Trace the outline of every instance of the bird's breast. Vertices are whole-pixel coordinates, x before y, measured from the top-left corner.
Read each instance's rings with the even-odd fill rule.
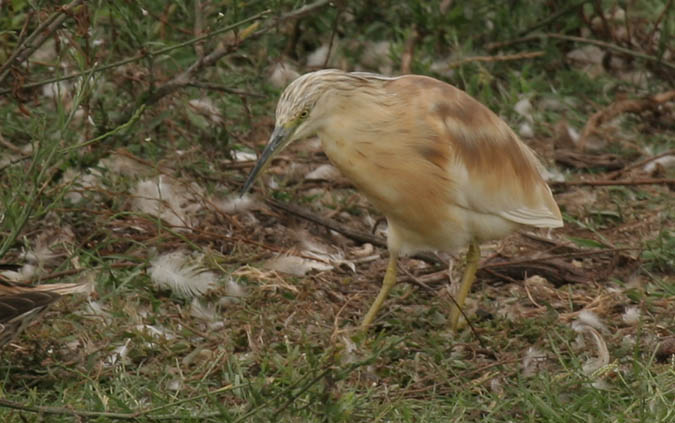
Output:
[[[330,160],[379,211],[387,217],[389,228],[389,246],[405,254],[425,250],[452,250],[466,245],[472,237],[469,219],[472,212],[456,205],[454,187],[443,168],[434,162],[439,160],[440,152],[411,146],[409,152],[387,146],[386,138],[376,140],[350,140],[333,133],[320,133],[323,149]]]

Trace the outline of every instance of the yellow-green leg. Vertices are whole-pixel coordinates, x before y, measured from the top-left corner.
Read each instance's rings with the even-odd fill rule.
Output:
[[[452,330],[456,331],[458,328],[460,313],[460,309],[465,305],[465,300],[469,293],[472,285],[474,281],[477,270],[480,257],[480,249],[478,245],[475,241],[472,241],[469,247],[466,258],[466,267],[460,288],[455,298],[456,303],[452,307],[450,317],[450,325]]]
[[[385,275],[378,295],[365,316],[360,326],[361,330],[367,330],[374,320],[377,313],[381,307],[389,292],[396,282],[397,276],[397,263],[398,255],[394,253],[390,253],[390,257]]]

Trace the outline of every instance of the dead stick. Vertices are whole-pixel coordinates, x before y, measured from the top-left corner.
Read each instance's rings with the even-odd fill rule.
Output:
[[[261,94],[246,91],[232,88],[224,86],[219,84],[215,84],[206,82],[195,81],[189,83],[188,86],[210,90],[219,91],[235,95],[243,96],[247,96],[259,98],[265,98],[265,96]]]
[[[673,3],[673,0],[669,0],[669,1],[665,6],[661,13],[654,24],[654,25],[650,33],[647,38],[647,43],[645,44],[651,47],[654,36],[658,29],[663,19],[667,14]]]
[[[84,0],[74,0],[69,4],[61,7],[42,24],[38,26],[34,32],[16,49],[10,57],[0,68],[0,81],[3,81],[10,71],[10,66],[21,63],[33,54],[51,35],[69,16],[70,11],[81,4]]]
[[[511,45],[524,42],[535,41],[544,38],[550,38],[589,44],[596,45],[607,49],[612,50],[631,56],[654,62],[672,69],[675,69],[675,64],[664,61],[660,58],[655,56],[651,56],[640,52],[635,51],[613,44],[602,41],[567,35],[554,33],[544,33],[542,34],[536,34],[523,37],[503,42],[493,43],[486,45],[486,50],[491,50],[505,47]]]
[[[167,53],[171,51],[195,44],[203,40],[209,39],[217,35],[234,29],[245,24],[256,21],[269,14],[267,10],[260,13],[244,19],[238,22],[216,30],[204,35],[173,45],[152,51],[143,51],[131,57],[115,62],[104,65],[98,66],[82,71],[63,76],[48,79],[36,82],[21,85],[21,88],[32,88],[48,84],[72,79],[91,74],[96,73],[137,61],[149,56],[159,56]],[[14,91],[10,88],[6,89],[0,89],[0,96]],[[308,6],[306,6],[300,9],[304,9]]]
[[[383,248],[387,247],[386,241],[382,238],[358,231],[350,229],[339,223],[331,219],[321,217],[299,207],[292,205],[278,202],[267,198],[266,203],[275,208],[280,209],[301,218],[323,226],[340,233],[360,243],[370,243],[379,247]]]
[[[111,419],[121,419],[136,420],[143,413],[127,413],[101,412],[85,410],[79,410],[62,407],[56,407],[36,406],[18,403],[4,399],[0,399],[0,407],[4,407],[29,412],[38,413],[42,415],[64,415],[82,418],[83,417],[105,417]]]
[[[194,23],[194,36],[197,37],[201,36],[203,31],[203,14],[202,5],[200,0],[196,0],[194,3],[195,22]],[[204,55],[204,42],[195,43],[194,47],[197,57],[202,58]]]
[[[602,41],[591,39],[554,33],[549,33],[544,35],[550,38],[592,44],[632,56],[646,60],[656,62],[671,69],[675,69],[675,64],[664,61],[660,58],[642,53],[609,43]]]
[[[382,238],[371,235],[363,232],[350,229],[339,223],[331,219],[321,217],[314,214],[299,207],[293,205],[281,203],[267,198],[266,203],[275,208],[283,210],[296,216],[328,228],[344,235],[351,239],[361,243],[369,243],[382,248],[387,248],[387,242]],[[417,253],[413,257],[427,262],[433,264],[446,266],[447,264],[434,255],[431,254]]]
[[[546,26],[555,21],[561,17],[571,12],[574,12],[590,0],[582,0],[566,7],[528,28],[520,32],[517,36],[522,36],[540,28]]]
[[[404,51],[402,55],[401,62],[401,74],[407,74],[411,73],[412,64],[414,56],[415,47],[420,37],[419,31],[417,29],[416,25],[413,24],[411,36],[407,40],[405,44]]]
[[[29,285],[31,286],[44,281],[55,279],[59,279],[67,276],[71,276],[80,273],[97,268],[78,268],[76,269],[71,269],[63,271],[50,274],[37,276],[31,280],[13,281],[3,280],[1,275],[0,278],[0,282],[8,282],[18,284]],[[108,264],[108,268],[125,268],[130,267],[139,266],[143,263],[134,263],[124,262],[122,263],[114,263]]]
[[[139,95],[138,106],[143,105],[151,105],[157,102],[164,97],[189,85],[194,82],[193,78],[203,69],[212,66],[216,63],[223,57],[237,50],[244,41],[255,39],[272,30],[279,22],[297,18],[305,15],[328,4],[330,0],[319,0],[311,4],[285,14],[280,17],[278,21],[271,19],[267,21],[263,24],[261,29],[258,29],[259,23],[255,22],[240,32],[236,34],[236,38],[232,43],[225,45],[220,45],[208,54],[199,58],[182,72],[160,86],[149,89]],[[249,19],[257,21],[261,17],[269,13],[266,11]]]
[[[540,262],[554,259],[563,258],[581,257],[588,256],[600,255],[624,251],[639,250],[638,248],[616,248],[614,249],[597,250],[585,251],[581,251],[562,254],[544,256],[535,258],[529,258],[498,263],[484,263],[479,266],[479,270],[481,269],[486,270],[490,268],[496,268]]]
[[[675,90],[668,91],[637,99],[630,99],[617,101],[595,113],[589,118],[582,131],[579,143],[579,149],[583,150],[585,143],[588,139],[597,129],[601,124],[623,113],[639,113],[646,109],[652,109],[659,105],[675,98]]]
[[[484,56],[479,56],[469,57],[450,63],[445,68],[450,69],[456,68],[468,63],[475,62],[496,62],[527,59],[543,56],[545,52],[539,51],[533,52],[525,52],[516,54],[506,55]]]
[[[641,160],[623,168],[607,174],[606,177],[609,179],[614,179],[624,173],[628,171],[642,166],[650,162],[661,158],[667,156],[671,155],[675,155],[675,149],[672,149],[654,156],[649,157],[645,159]]]

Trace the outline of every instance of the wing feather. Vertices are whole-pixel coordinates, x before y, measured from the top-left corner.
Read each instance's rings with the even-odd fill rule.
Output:
[[[526,225],[544,228],[558,228],[563,226],[563,223],[559,216],[554,215],[548,208],[540,208],[536,209],[528,208],[520,208],[501,212],[498,214],[505,219],[518,223]]]

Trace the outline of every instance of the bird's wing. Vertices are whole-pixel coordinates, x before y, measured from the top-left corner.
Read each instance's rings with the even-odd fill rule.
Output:
[[[528,146],[523,143],[504,121],[483,105],[464,92],[452,86],[430,78],[418,77],[402,78],[397,84],[412,86],[423,100],[411,105],[410,109],[421,111],[420,116],[428,135],[418,137],[415,149],[420,155],[445,169],[452,186],[452,199],[455,204],[478,213],[495,215],[516,223],[540,227],[559,227],[563,225],[560,212],[549,188],[541,175],[542,165]]]
[[[0,296],[0,348],[14,339],[42,313],[46,310],[47,306],[62,296],[58,293],[34,291],[36,292],[24,292],[17,294]]]
[[[36,291],[34,292],[24,292],[17,294],[0,296],[0,323],[7,323],[20,316],[33,310],[41,308],[46,306],[60,298],[61,294],[45,291]]]
[[[85,293],[91,291],[91,284],[87,282],[81,283],[69,283],[47,284],[36,286],[32,286],[0,280],[0,348],[14,339],[27,327],[45,311],[50,304],[58,300],[61,296],[76,293]]]
[[[539,208],[535,209],[531,208],[519,208],[500,212],[499,215],[508,220],[518,223],[537,227],[552,228],[562,227],[563,223],[559,216],[552,213],[550,209],[546,208]]]

